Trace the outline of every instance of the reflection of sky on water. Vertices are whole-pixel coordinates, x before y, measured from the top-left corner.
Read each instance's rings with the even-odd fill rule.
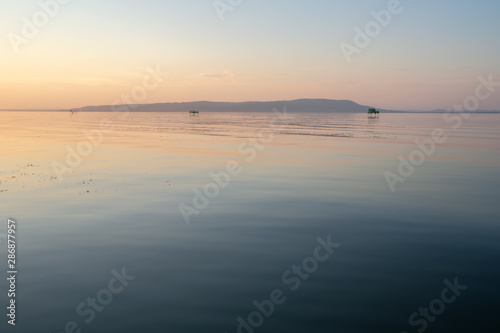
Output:
[[[399,154],[406,157],[415,149],[414,138],[426,139],[435,127],[446,128],[439,115],[382,115],[376,123],[362,115],[298,115],[287,122],[283,131],[250,163],[237,150],[238,145],[253,137],[272,118],[272,114],[247,114],[239,115],[203,114],[195,120],[183,114],[133,114],[123,121],[116,119],[115,127],[74,172],[65,174],[63,183],[53,179],[52,161],[64,161],[66,143],[74,147],[83,139],[82,131],[95,129],[99,119],[113,114],[99,113],[70,115],[63,113],[2,113],[2,158],[0,193],[2,212],[19,220],[20,289],[18,299],[23,306],[18,329],[55,332],[71,319],[81,324],[84,331],[151,332],[236,332],[236,318],[253,311],[252,301],[266,298],[274,288],[286,289],[280,274],[311,254],[317,237],[331,234],[334,241],[343,244],[295,293],[287,292],[288,299],[258,331],[263,332],[323,332],[327,330],[347,332],[381,332],[409,330],[408,316],[440,295],[443,280],[456,277],[470,287],[427,331],[479,330],[492,323],[500,294],[493,287],[499,276],[499,173],[499,115],[478,115],[470,118],[463,129],[447,132],[450,139],[392,194],[382,174],[397,169]],[[237,160],[244,169],[187,227],[178,211],[178,203],[191,204],[194,189],[211,182],[209,172],[223,170],[229,160]],[[111,270],[123,268],[137,277],[88,327],[74,311],[78,304],[107,286]],[[324,134],[346,133],[351,137],[329,137]],[[0,282],[0,289],[5,290],[6,282]]]

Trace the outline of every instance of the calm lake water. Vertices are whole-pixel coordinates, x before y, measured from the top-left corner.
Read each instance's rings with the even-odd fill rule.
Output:
[[[383,114],[371,120],[365,114],[243,113],[239,114],[207,113],[191,117],[184,113],[136,113],[0,112],[0,205],[4,222],[0,232],[2,267],[7,271],[6,231],[7,217],[17,220],[17,256],[18,264],[16,328],[8,324],[4,309],[1,332],[218,332],[319,332],[489,332],[499,328],[497,317],[500,310],[500,155],[500,114],[475,114],[466,119],[446,122],[441,114]],[[1,304],[7,305],[7,280],[0,281]],[[419,166],[401,167],[401,160],[411,160]],[[387,172],[395,179],[392,190],[386,179]],[[415,139],[426,142],[426,148],[418,148]]]

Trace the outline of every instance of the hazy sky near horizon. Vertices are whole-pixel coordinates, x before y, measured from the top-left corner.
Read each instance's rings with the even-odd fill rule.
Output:
[[[2,0],[0,7],[1,60],[0,65],[0,108],[72,108],[90,105],[105,105],[112,104],[142,84],[147,74],[146,68],[159,68],[169,74],[157,88],[151,90],[140,103],[175,102],[204,100],[219,101],[277,100],[304,98],[349,99],[362,104],[391,109],[449,109],[475,92],[479,77],[492,74],[495,81],[500,82],[499,2],[491,0],[476,1],[428,0],[401,0],[401,13],[392,15],[390,23],[380,27],[380,34],[375,32],[368,46],[359,47],[349,63],[340,48],[342,42],[355,46],[355,26],[364,31],[367,23],[375,20],[370,13],[386,9],[391,0],[350,1],[346,0],[243,0],[220,19],[212,0],[99,0],[71,1],[60,5],[54,16],[44,21],[40,0]],[[480,109],[500,109],[500,87],[491,97],[481,102]],[[35,32],[24,27],[27,21],[34,23],[34,15],[39,26]],[[43,4],[57,0],[41,0]]]

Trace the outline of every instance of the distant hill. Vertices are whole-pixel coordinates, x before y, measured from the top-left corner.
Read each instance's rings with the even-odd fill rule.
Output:
[[[282,101],[254,102],[215,102],[205,101],[191,102],[171,103],[139,104],[135,107],[124,105],[116,105],[112,108],[120,110],[120,107],[125,107],[132,112],[186,112],[190,110],[198,110],[201,112],[270,112],[275,108],[281,110],[286,106],[288,112],[303,112],[320,113],[324,112],[333,113],[337,112],[356,113],[366,113],[371,106],[361,105],[349,100],[313,99],[296,99],[298,100]],[[387,110],[376,108],[383,113],[447,113],[453,111],[447,110],[420,111],[418,110],[407,111],[391,110]],[[100,106],[88,106],[80,108],[73,108],[72,111],[112,111],[111,105],[102,105]],[[490,110],[478,110],[473,113],[500,113],[500,111]]]
[[[282,110],[286,105],[288,112],[344,112],[353,113],[362,112],[366,113],[369,107],[358,104],[352,101],[346,100],[312,99],[297,99],[299,100],[285,101],[255,102],[214,102],[204,101],[194,102],[172,103],[140,104],[133,108],[128,105],[129,111],[140,112],[186,112],[190,110],[198,110],[201,112],[270,112],[275,108]],[[111,105],[102,105],[100,106],[89,106],[81,108],[75,108],[74,111],[111,111]],[[113,108],[119,108],[126,105],[118,105]]]

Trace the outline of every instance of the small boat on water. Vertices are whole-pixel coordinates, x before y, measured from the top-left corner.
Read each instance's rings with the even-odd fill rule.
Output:
[[[379,114],[379,111],[374,108],[370,108],[368,111],[368,113],[369,115],[374,114]]]
[[[199,115],[199,111],[195,110],[191,110],[189,111],[190,115]]]

